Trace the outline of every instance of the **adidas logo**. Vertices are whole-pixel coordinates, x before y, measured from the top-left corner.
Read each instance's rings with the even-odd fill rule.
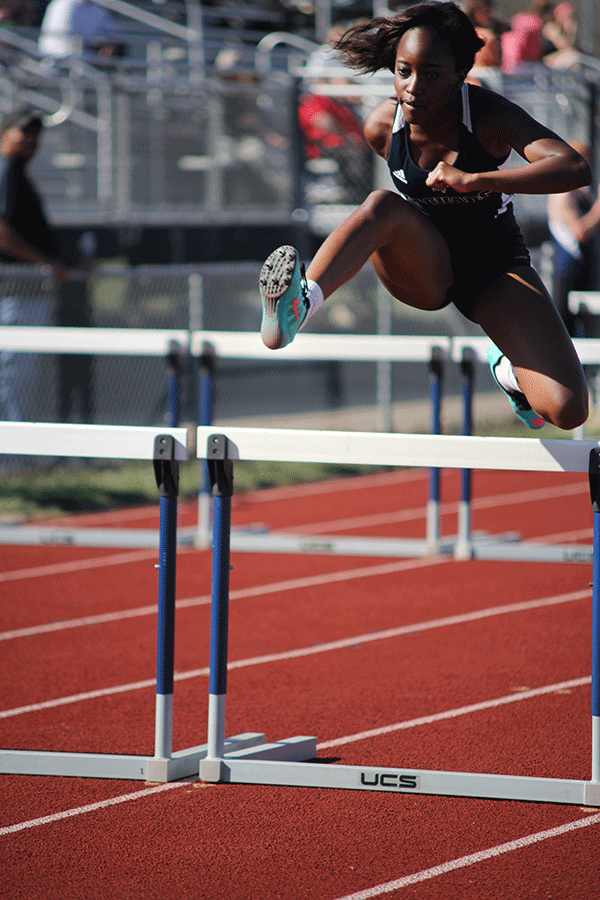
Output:
[[[398,170],[394,170],[392,174],[401,181],[406,184],[407,184],[407,180],[403,169],[396,169]]]

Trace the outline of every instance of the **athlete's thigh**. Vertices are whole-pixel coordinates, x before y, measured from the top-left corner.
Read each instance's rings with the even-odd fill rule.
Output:
[[[374,270],[388,291],[397,299],[413,307],[434,310],[446,305],[446,293],[453,281],[450,254],[446,242],[436,227],[418,210],[401,197],[393,197],[396,202],[395,227],[387,242],[382,243],[370,258]]]
[[[531,390],[554,390],[558,385],[572,393],[587,393],[583,371],[573,344],[557,309],[537,273],[530,266],[519,266],[502,276],[480,296],[473,310],[473,318],[513,364],[520,384],[529,398]]]

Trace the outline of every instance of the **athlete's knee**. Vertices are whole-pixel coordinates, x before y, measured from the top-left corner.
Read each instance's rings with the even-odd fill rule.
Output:
[[[403,210],[405,203],[399,196],[391,191],[384,189],[377,189],[369,193],[361,205],[357,208],[356,213],[364,219],[375,221],[382,227],[396,226],[401,223]]]
[[[588,417],[589,411],[589,402],[587,388],[583,388],[579,390],[572,390],[559,386],[551,398],[547,410],[542,413],[547,420],[556,426],[564,430],[572,430],[584,424]]]

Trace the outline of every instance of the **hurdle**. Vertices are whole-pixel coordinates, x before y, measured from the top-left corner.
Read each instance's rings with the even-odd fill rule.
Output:
[[[336,555],[419,557],[438,555],[452,555],[459,560],[469,558],[573,563],[592,562],[592,545],[554,544],[523,542],[518,531],[494,535],[471,531],[472,481],[471,472],[464,468],[461,473],[461,494],[456,535],[442,536],[440,528],[441,467],[431,467],[429,478],[429,494],[426,507],[425,539],[409,539],[327,535],[258,534],[233,528],[230,538],[235,551],[250,552],[267,549],[271,552],[290,553],[322,553]],[[332,335],[300,333],[276,358],[295,360],[328,360],[410,362],[424,363],[428,366],[430,382],[430,434],[441,434],[441,415],[445,366],[450,361],[460,366],[462,380],[463,435],[472,434],[475,363],[487,363],[487,351],[491,341],[486,337],[395,336],[389,335]],[[265,348],[258,334],[197,331],[191,335],[191,353],[199,360],[201,385],[199,422],[201,426],[212,425],[214,383],[219,358],[274,360],[273,352]],[[204,462],[200,460],[200,486],[198,498],[198,527],[194,543],[199,548],[210,546],[211,522],[210,480]],[[577,351],[583,362],[600,358],[600,341],[585,340],[575,341]]]
[[[39,455],[41,448],[44,454],[94,458],[147,460],[152,462],[160,500],[160,536],[158,552],[158,610],[155,727],[155,756],[127,755],[8,749],[0,749],[0,773],[140,780],[154,782],[167,782],[197,774],[200,759],[207,753],[207,744],[175,752],[172,748],[177,510],[179,461],[187,459],[187,430],[182,428],[161,429],[146,427],[83,425],[57,425],[49,423],[18,423],[0,422],[0,439],[4,453]],[[264,735],[246,734],[232,739],[231,745],[235,750],[263,742]]]
[[[454,553],[457,559],[477,558],[476,559],[573,563],[593,563],[593,545],[565,544],[549,544],[521,540],[521,535],[517,532],[495,535],[472,534],[471,525],[472,481],[470,469],[461,469],[461,497],[459,504],[457,536]],[[487,351],[491,343],[487,337],[457,337],[452,339],[451,360],[460,365],[463,379],[463,435],[468,436],[472,435],[475,368],[477,362],[487,364]],[[600,340],[576,339],[574,345],[583,366],[593,360],[600,360]],[[573,436],[582,439],[583,435],[578,433]]]
[[[4,351],[46,354],[83,354],[95,356],[147,356],[164,358],[167,366],[167,407],[168,427],[179,427],[180,421],[182,368],[189,349],[189,332],[184,330],[85,328],[18,326],[0,326],[0,348]],[[60,544],[97,547],[158,547],[159,536],[156,530],[140,529],[87,528],[1,524],[0,529],[0,544]]]
[[[200,762],[199,771],[201,781],[348,789],[528,801],[600,807],[600,443],[580,441],[395,434],[269,429],[229,428],[218,434],[205,426],[197,432],[197,455],[204,451],[211,473],[213,497],[213,568],[209,702],[207,754]],[[588,473],[594,517],[592,680],[591,780],[583,780],[368,766],[327,765],[316,760],[316,736],[300,736],[228,752],[224,729],[226,698],[228,623],[228,579],[230,552],[230,514],[235,462],[240,460],[327,462],[446,468]]]
[[[430,429],[435,435],[441,431],[441,416],[445,367],[451,356],[451,339],[444,336],[427,336],[298,334],[294,342],[275,355],[264,346],[258,334],[198,331],[191,334],[190,353],[198,359],[200,371],[200,426],[212,426],[214,384],[219,359],[231,359],[317,361],[402,362],[420,363],[427,366],[429,377]],[[235,528],[231,535],[232,546],[238,551],[253,552],[266,545],[272,552],[291,553],[320,552],[343,555],[386,556],[429,556],[453,553],[455,537],[442,538],[440,527],[440,469],[431,468],[429,478],[429,494],[427,503],[425,537],[421,539],[390,539],[312,535],[259,534]],[[201,459],[200,484],[198,499],[198,524],[195,542],[196,547],[209,547],[211,534],[210,478]]]

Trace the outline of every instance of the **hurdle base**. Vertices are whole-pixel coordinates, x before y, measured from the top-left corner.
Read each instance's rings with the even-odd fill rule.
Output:
[[[284,762],[295,764],[316,758],[316,737],[297,736],[282,741],[261,744],[254,747],[240,748],[227,752],[227,740],[226,749],[223,758],[204,758],[200,761],[199,770],[200,780],[204,782],[216,783],[230,781],[227,776],[231,762],[254,760],[252,761]]]
[[[200,762],[208,752],[207,744],[173,753],[169,758],[87,753],[54,752],[50,751],[0,750],[0,774],[16,774],[134,780],[155,783],[166,783],[197,775]],[[241,751],[264,745],[265,735],[257,733],[246,733],[228,739],[225,744],[226,750]]]
[[[575,805],[600,808],[600,783],[574,780],[446,771],[351,766],[314,762],[291,762],[246,758],[241,753],[215,761],[219,763],[219,781],[226,783],[238,783],[375,791],[391,794],[420,794]],[[205,768],[201,763],[201,780]]]
[[[442,537],[435,543],[419,539],[324,535],[261,534],[232,530],[231,535],[231,549],[237,552],[255,552],[400,558],[427,558],[437,556],[452,556],[461,559],[571,563],[587,564],[593,561],[593,545],[537,543],[523,540],[518,532],[509,532],[493,535],[483,532],[474,532],[469,540],[465,541],[457,536]]]
[[[572,544],[544,544],[521,540],[520,535],[510,532],[505,534],[491,535],[476,531],[466,542],[454,536],[444,537],[433,543],[425,540],[407,538],[345,537],[334,535],[290,535],[283,533],[270,534],[263,532],[234,530],[231,534],[231,549],[237,552],[258,552],[399,558],[427,558],[437,556],[452,556],[460,561],[467,559],[572,563],[592,563],[593,546]],[[0,544],[99,547],[127,549],[153,549],[159,546],[159,532],[151,529],[61,528],[13,525],[0,527]],[[195,528],[179,529],[178,546],[209,550],[213,536],[199,535]]]

